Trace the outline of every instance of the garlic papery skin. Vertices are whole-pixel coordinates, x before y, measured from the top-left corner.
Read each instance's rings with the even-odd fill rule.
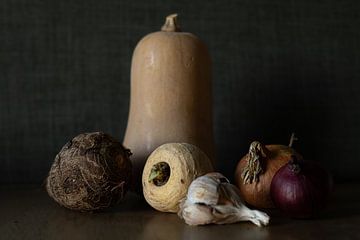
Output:
[[[215,177],[209,177],[213,175],[216,173],[209,173],[209,175],[205,175],[208,177],[199,177],[191,183],[188,189],[187,198],[190,203],[202,203],[206,205],[217,205],[219,199],[218,186],[218,177],[220,178],[220,176]],[[224,176],[223,178],[227,181],[228,181]]]
[[[227,224],[242,221],[250,221],[258,226],[264,226],[268,225],[270,218],[266,213],[256,210],[251,210],[245,205],[240,196],[239,191],[235,186],[229,183],[228,179],[219,173],[210,173],[197,178],[190,184],[186,198],[182,200],[178,214],[180,218],[184,219],[187,224],[192,225],[219,224]]]

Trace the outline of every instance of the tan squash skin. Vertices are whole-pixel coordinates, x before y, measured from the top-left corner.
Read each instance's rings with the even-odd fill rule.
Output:
[[[134,182],[137,188],[141,182],[141,175],[146,159],[154,149],[165,143],[172,142],[186,142],[197,146],[201,149],[213,160],[214,152],[212,121],[211,67],[211,60],[206,46],[193,34],[179,31],[176,21],[176,15],[169,15],[162,31],[149,34],[142,39],[134,50],[131,69],[131,90],[130,109],[127,127],[123,144],[133,152],[132,158]]]

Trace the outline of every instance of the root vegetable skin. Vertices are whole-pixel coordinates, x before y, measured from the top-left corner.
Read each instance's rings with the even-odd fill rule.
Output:
[[[249,153],[244,156],[238,163],[235,174],[235,181],[237,186],[239,187],[242,198],[249,204],[258,208],[274,208],[270,193],[270,187],[272,179],[276,172],[290,160],[292,155],[296,155],[298,158],[302,158],[295,150],[288,146],[282,145],[267,145],[265,146],[258,142],[253,142],[250,147]]]
[[[130,151],[124,148],[121,143],[105,133],[99,132],[80,134],[67,143],[56,156],[46,181],[46,189],[50,197],[63,206],[72,210],[87,211],[101,210],[113,205],[123,198],[130,184],[131,178],[131,163],[129,159]]]
[[[209,158],[197,147],[193,145],[185,143],[168,143],[157,148],[149,157],[145,165],[142,177],[143,193],[146,200],[151,206],[157,210],[164,212],[178,212],[180,200],[185,197],[189,186],[193,180],[197,177],[207,173],[213,171],[213,167]],[[161,176],[160,180],[164,178],[166,182],[159,184],[154,184],[159,181],[154,181],[154,169],[156,172],[156,166],[159,166],[159,163],[168,165],[170,170],[170,176],[165,177]],[[160,172],[158,175],[164,174]]]

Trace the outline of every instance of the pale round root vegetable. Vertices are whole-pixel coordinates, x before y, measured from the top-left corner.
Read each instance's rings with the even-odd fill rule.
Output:
[[[143,193],[146,200],[151,206],[157,210],[164,212],[178,212],[180,200],[186,197],[187,191],[189,186],[194,179],[209,172],[213,172],[213,167],[211,161],[202,150],[195,146],[187,143],[168,143],[162,145],[153,151],[147,160],[144,169],[142,177]]]

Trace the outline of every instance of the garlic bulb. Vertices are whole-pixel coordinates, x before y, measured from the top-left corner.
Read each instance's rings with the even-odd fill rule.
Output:
[[[239,190],[233,185],[229,183],[229,180],[219,173],[213,172],[215,173],[209,173],[196,179],[190,184],[186,198],[182,200],[178,214],[180,218],[183,218],[187,224],[191,225],[218,224],[224,224],[242,221],[250,221],[259,226],[266,226],[269,222],[269,217],[266,213],[259,211],[250,209],[246,207],[239,194]]]

